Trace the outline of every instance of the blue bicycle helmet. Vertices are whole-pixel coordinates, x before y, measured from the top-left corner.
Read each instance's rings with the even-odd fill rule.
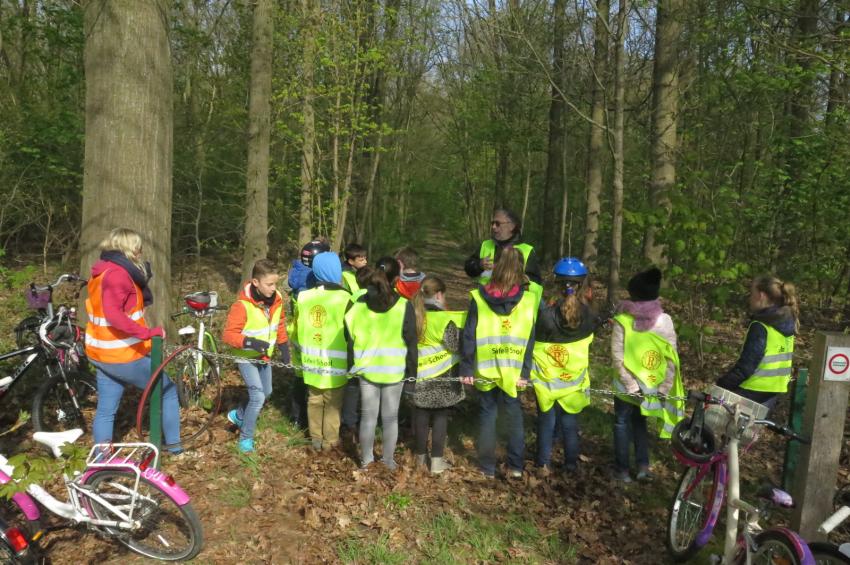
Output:
[[[588,276],[588,269],[582,261],[574,257],[566,257],[559,260],[555,265],[553,271],[556,277],[561,278],[582,278]]]

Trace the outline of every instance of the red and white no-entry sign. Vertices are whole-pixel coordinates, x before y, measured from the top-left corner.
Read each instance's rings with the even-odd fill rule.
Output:
[[[850,348],[829,347],[827,351],[827,361],[824,373],[824,380],[839,381],[850,381]]]

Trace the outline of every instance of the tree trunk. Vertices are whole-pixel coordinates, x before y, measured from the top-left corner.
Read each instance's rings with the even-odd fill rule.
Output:
[[[595,271],[598,251],[597,246],[598,236],[604,153],[604,144],[606,132],[606,94],[608,55],[609,0],[597,0],[594,33],[594,60],[592,76],[593,83],[592,94],[591,117],[592,121],[589,134],[586,186],[587,200],[583,257],[584,262],[591,271]]]
[[[251,57],[251,73],[249,99],[249,116],[246,203],[246,211],[242,268],[243,280],[250,278],[251,271],[255,262],[266,257],[268,253],[268,204],[271,84],[272,80],[272,49],[273,25],[272,0],[255,0],[253,18],[253,43]]]
[[[564,46],[566,22],[566,0],[554,0],[553,9],[553,82],[549,112],[547,161],[541,210],[542,214],[542,227],[540,257],[544,263],[552,258],[554,250],[549,236],[555,225],[555,208],[550,201],[561,183],[564,136],[563,117],[565,107],[563,70],[565,63]]]
[[[615,50],[615,88],[614,99],[615,103],[613,157],[612,202],[613,206],[612,221],[612,238],[607,295],[607,300],[609,304],[617,303],[617,294],[619,289],[622,243],[623,215],[624,180],[624,117],[625,95],[625,63],[624,42],[628,34],[628,17],[629,5],[628,0],[619,0],[618,24],[617,29],[618,34]]]
[[[88,0],[84,3],[86,36],[85,52],[86,114],[81,245],[81,273],[87,273],[99,255],[98,244],[114,227],[128,227],[142,234],[145,257],[151,261],[154,277],[150,283],[155,300],[146,317],[151,324],[165,324],[170,306],[173,129],[172,110],[172,72],[166,15],[171,11],[170,0]]]
[[[668,222],[672,212],[670,193],[676,183],[676,167],[675,154],[677,147],[678,79],[678,38],[681,32],[680,13],[683,7],[683,0],[658,0],[656,22],[655,57],[653,71],[652,145],[651,152],[651,178],[649,196],[653,217],[647,225],[644,241],[643,255],[650,263],[663,267],[667,265],[666,246],[656,240],[658,230]]]
[[[316,48],[316,29],[318,17],[318,0],[302,0],[303,17],[305,22],[304,33],[303,67],[302,71],[304,92],[303,111],[303,136],[301,178],[301,187],[299,221],[299,246],[307,243],[312,238],[312,220],[311,207],[315,178],[315,148],[316,142],[314,100],[314,75]]]

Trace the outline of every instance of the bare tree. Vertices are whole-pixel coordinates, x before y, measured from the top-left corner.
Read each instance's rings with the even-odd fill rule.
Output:
[[[612,200],[613,207],[612,216],[612,237],[607,294],[608,303],[615,303],[620,281],[620,274],[622,243],[623,218],[624,178],[624,117],[625,95],[625,54],[624,45],[625,39],[628,35],[628,18],[629,4],[628,0],[619,0],[617,35],[614,60],[615,72],[614,100],[613,159]]]

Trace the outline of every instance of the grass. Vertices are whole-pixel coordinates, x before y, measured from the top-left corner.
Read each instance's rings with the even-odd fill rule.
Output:
[[[385,508],[389,510],[402,510],[408,507],[412,502],[412,497],[406,494],[394,492],[392,492],[385,497],[384,504]]]
[[[220,492],[219,499],[225,505],[235,508],[247,507],[251,500],[252,491],[250,486],[241,481]]]
[[[379,564],[392,565],[406,563],[409,559],[409,553],[403,549],[391,549],[388,535],[383,534],[376,540],[367,540],[351,538],[342,542],[338,548],[338,556],[341,561],[348,564]]]

